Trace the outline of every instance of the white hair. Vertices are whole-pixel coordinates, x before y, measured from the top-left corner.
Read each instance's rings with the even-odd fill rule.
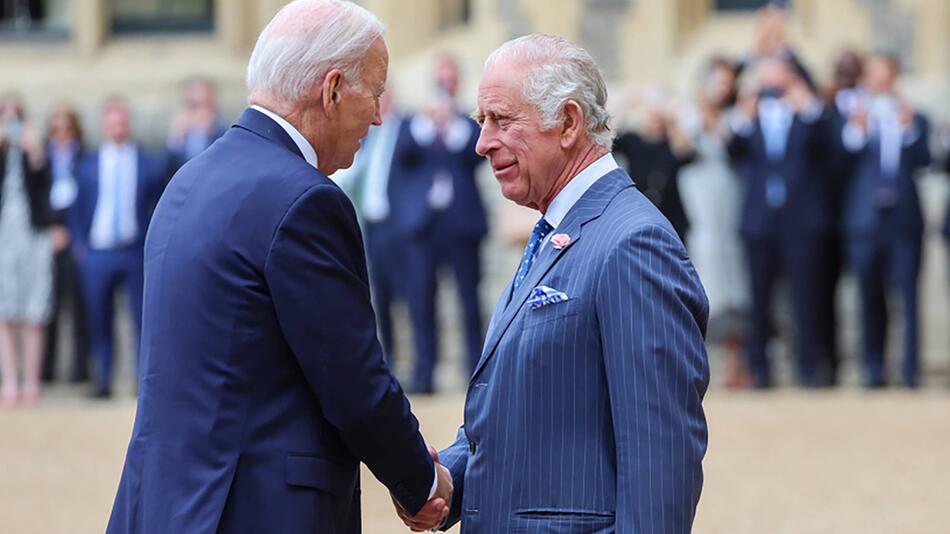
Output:
[[[315,81],[321,80],[330,70],[337,68],[342,70],[345,83],[351,84],[360,79],[363,57],[376,39],[382,36],[385,28],[374,14],[352,2],[337,0],[296,0],[281,8],[261,33],[252,52],[247,69],[247,86],[249,96],[262,93],[290,105],[295,105],[305,98]]]
[[[580,106],[586,121],[586,130],[593,144],[610,150],[615,134],[609,127],[610,116],[606,108],[607,90],[603,77],[595,61],[587,51],[565,39],[547,34],[532,34],[511,40],[503,44],[490,55],[485,63],[485,71],[500,60],[516,61],[529,65],[529,70],[524,74],[523,87],[524,96],[540,112],[542,129],[548,130],[554,127],[564,118],[563,109],[568,100],[573,100]]]

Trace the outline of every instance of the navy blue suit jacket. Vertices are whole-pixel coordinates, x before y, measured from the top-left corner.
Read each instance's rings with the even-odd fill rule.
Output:
[[[255,110],[247,110],[236,124],[210,148],[184,165],[171,181],[155,211],[145,246],[145,286],[138,411],[108,532],[207,532],[356,533],[360,531],[359,464],[362,460],[412,514],[425,503],[433,481],[433,466],[407,401],[382,356],[370,301],[362,241],[352,204],[335,184],[305,161],[293,141],[275,122]]]
[[[76,165],[75,174],[78,191],[74,204],[69,208],[68,220],[73,245],[80,254],[88,248],[88,241],[99,197],[99,151],[97,150],[80,158]],[[137,164],[136,213],[139,238],[136,245],[141,246],[144,241],[152,212],[162,192],[164,184],[164,166],[162,162],[141,149],[137,149]]]
[[[820,164],[822,153],[822,122],[817,119],[811,122],[804,121],[797,113],[789,127],[784,158],[775,162],[768,157],[760,120],[756,120],[749,136],[735,134],[727,147],[739,173],[746,181],[746,193],[740,225],[740,232],[746,239],[760,239],[774,235],[819,236],[830,234],[834,227],[833,199],[835,187]],[[784,205],[777,209],[770,208],[766,198],[766,186],[768,178],[773,174],[783,177],[786,185],[786,197]]]
[[[950,240],[950,200],[948,200],[948,204],[943,230],[944,235]],[[950,154],[947,154],[944,161],[944,171],[947,177],[950,178]]]
[[[510,285],[496,307],[482,356],[469,383],[463,425],[454,444],[440,454],[453,476],[455,488],[449,524],[462,520],[462,533],[544,532],[571,533],[689,533],[703,482],[702,464],[707,442],[707,428],[701,403],[710,378],[704,340],[708,309],[705,292],[673,227],[633,184],[626,172],[618,169],[597,180],[568,213],[555,232],[570,235],[570,243],[559,250],[549,244],[541,249],[525,280],[508,301]],[[527,302],[533,288],[542,285],[567,293],[568,300],[533,309]]]
[[[183,146],[167,149],[165,154],[167,179],[170,179],[179,168],[187,162],[187,157]],[[212,144],[224,134],[227,130],[226,126],[216,120],[207,137],[208,147]]]
[[[855,154],[856,161],[854,170],[846,190],[842,223],[846,235],[851,238],[865,238],[872,237],[878,229],[882,214],[879,208],[876,195],[881,174],[880,143],[878,137],[872,136],[860,151]],[[916,172],[930,164],[931,158],[928,143],[929,128],[927,120],[923,115],[917,114],[914,119],[919,135],[913,143],[903,146],[900,156],[900,163],[895,182],[897,195],[890,224],[894,224],[901,235],[918,236],[923,232],[924,222],[915,179]]]
[[[488,232],[486,212],[475,179],[475,170],[484,160],[474,151],[480,130],[476,123],[467,117],[471,132],[464,149],[454,154],[438,142],[428,146],[420,146],[410,132],[412,117],[402,121],[394,155],[393,168],[389,183],[392,202],[390,207],[392,220],[404,235],[420,235],[428,230],[433,219],[433,212],[429,204],[428,194],[433,182],[433,176],[440,171],[448,172],[452,175],[453,191],[452,203],[445,209],[451,216],[440,221],[447,235],[454,237],[482,239]]]

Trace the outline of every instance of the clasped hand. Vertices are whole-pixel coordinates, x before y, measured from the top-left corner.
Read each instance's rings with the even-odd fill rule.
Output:
[[[451,473],[439,461],[438,452],[429,445],[428,450],[435,464],[438,478],[438,485],[434,495],[415,516],[411,516],[395,498],[391,496],[397,514],[407,526],[414,532],[422,532],[440,526],[448,514],[452,498],[453,488]]]

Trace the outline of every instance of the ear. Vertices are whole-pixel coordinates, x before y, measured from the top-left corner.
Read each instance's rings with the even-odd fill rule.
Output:
[[[321,89],[322,89],[321,100],[323,105],[324,113],[329,114],[339,104],[342,97],[342,90],[344,82],[343,73],[340,69],[333,69],[327,73],[323,81]]]
[[[573,146],[583,131],[585,122],[585,118],[582,110],[579,104],[573,100],[568,100],[564,105],[562,109],[563,118],[560,128],[560,140],[562,148],[569,148]]]

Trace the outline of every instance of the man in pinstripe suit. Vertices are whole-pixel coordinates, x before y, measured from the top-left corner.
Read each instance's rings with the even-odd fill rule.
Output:
[[[495,309],[483,353],[469,384],[464,423],[454,444],[441,453],[441,461],[452,472],[455,491],[444,530],[460,520],[462,533],[689,533],[702,486],[702,459],[706,450],[707,430],[701,403],[710,378],[704,344],[708,308],[704,290],[672,226],[634,186],[632,180],[611,158],[605,84],[589,53],[560,38],[533,34],[504,44],[488,58],[479,91],[477,116],[482,128],[476,151],[489,159],[505,197],[542,213],[516,274]],[[405,519],[415,529],[435,526]]]

